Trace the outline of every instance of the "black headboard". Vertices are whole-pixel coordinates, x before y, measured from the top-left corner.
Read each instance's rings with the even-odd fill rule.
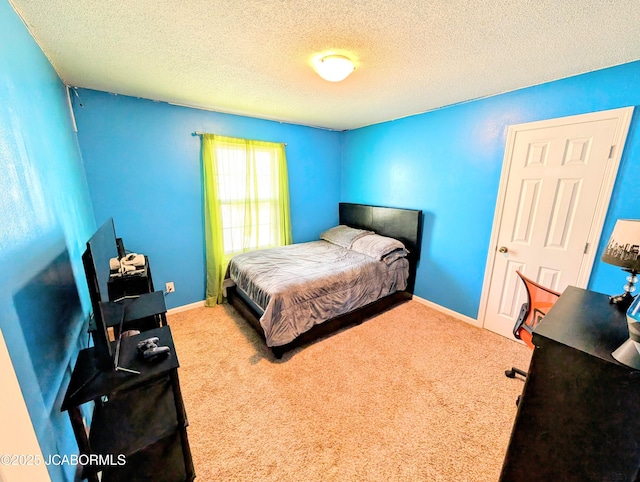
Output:
[[[420,258],[422,230],[422,211],[418,210],[345,203],[339,203],[339,223],[361,229],[368,229],[374,231],[378,234],[395,238],[403,242],[416,260]]]
[[[423,216],[421,210],[407,209],[357,204],[347,203],[339,203],[339,223],[356,228],[371,230],[381,235],[395,238],[401,241],[409,251],[409,258],[411,265],[411,271],[407,291],[413,292],[417,263],[420,258],[422,235],[422,220]]]

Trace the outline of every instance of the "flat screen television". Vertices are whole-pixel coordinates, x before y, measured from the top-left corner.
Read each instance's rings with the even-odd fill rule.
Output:
[[[109,218],[103,224],[91,237],[87,242],[87,247],[82,257],[91,301],[93,310],[96,329],[93,337],[95,350],[96,366],[100,369],[105,371],[113,369],[113,354],[108,331],[103,319],[101,302],[105,303],[109,301],[108,294],[108,284],[110,276],[110,258],[119,258],[122,253],[122,241],[116,237],[113,219]]]

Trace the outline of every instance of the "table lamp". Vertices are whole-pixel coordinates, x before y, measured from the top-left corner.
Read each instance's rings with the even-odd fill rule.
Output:
[[[602,256],[601,260],[609,264],[621,267],[625,271],[629,273],[626,279],[627,283],[622,294],[610,297],[610,303],[617,305],[620,310],[626,311],[634,299],[635,284],[637,281],[637,275],[640,271],[640,220],[620,219],[616,223],[606,248]]]
[[[629,332],[629,338],[618,348],[612,354],[613,358],[625,365],[640,370],[640,296],[637,296],[628,309],[626,315]]]

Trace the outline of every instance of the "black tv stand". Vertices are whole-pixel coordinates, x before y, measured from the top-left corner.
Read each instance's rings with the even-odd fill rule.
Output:
[[[79,355],[62,406],[62,411],[68,411],[81,456],[81,462],[88,462],[83,468],[81,476],[93,482],[136,481],[180,482],[193,480],[195,476],[187,434],[187,419],[181,394],[177,370],[179,365],[169,325],[129,337],[122,337],[120,349],[120,365],[132,371],[138,371],[139,375],[126,371],[103,371],[97,368],[92,348],[82,350]],[[138,354],[137,342],[156,335],[160,344],[170,348],[170,353],[156,359],[146,360]],[[83,421],[80,405],[93,401],[95,406],[92,421],[88,434]]]
[[[181,394],[177,371],[179,365],[170,329],[166,321],[166,308],[163,291],[154,291],[148,260],[145,255],[143,266],[134,266],[135,274],[121,273],[121,258],[125,252],[122,238],[116,238],[114,224],[110,217],[90,238],[82,257],[94,316],[89,328],[95,347],[80,350],[61,409],[68,412],[79,449],[82,477],[94,482],[136,481],[173,482],[191,481],[195,477],[187,435],[187,420]],[[158,336],[158,345],[169,347],[169,353],[147,360],[137,349],[138,342]],[[79,407],[93,401],[93,414],[88,432]],[[129,330],[140,331],[136,336],[122,336]]]

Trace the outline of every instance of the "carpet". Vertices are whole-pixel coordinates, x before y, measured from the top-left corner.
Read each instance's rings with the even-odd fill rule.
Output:
[[[526,346],[470,325],[417,302],[410,301],[354,327],[287,354],[280,361],[273,358],[253,329],[228,305],[179,312],[168,316],[181,366],[179,375],[189,422],[188,432],[197,480],[206,481],[494,481],[498,479],[516,412],[515,400],[523,388],[523,380],[506,378],[503,371],[513,365],[527,369],[532,353]]]

